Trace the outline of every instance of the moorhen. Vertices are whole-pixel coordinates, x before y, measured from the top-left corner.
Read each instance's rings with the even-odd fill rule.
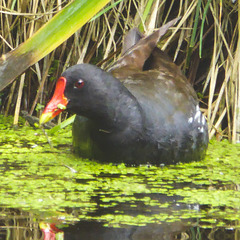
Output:
[[[73,145],[75,150],[80,156],[102,161],[132,164],[168,164],[198,160],[204,157],[208,143],[208,129],[206,121],[200,110],[197,97],[192,87],[180,70],[157,46],[160,37],[164,35],[168,28],[177,22],[176,18],[145,38],[135,29],[131,30],[125,39],[123,56],[106,71],[89,64],[78,64],[67,69],[58,80],[53,97],[46,107],[40,119],[40,123],[45,123],[57,115],[65,109],[77,114],[73,126]]]

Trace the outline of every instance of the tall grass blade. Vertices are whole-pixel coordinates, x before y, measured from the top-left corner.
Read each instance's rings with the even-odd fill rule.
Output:
[[[202,55],[202,47],[203,35],[204,25],[206,17],[209,7],[210,4],[212,0],[208,0],[208,1],[204,9],[203,17],[202,19],[200,33],[200,39],[199,52],[199,56],[201,59]]]
[[[191,38],[190,43],[189,49],[187,55],[186,64],[186,68],[188,68],[190,63],[190,58],[192,54],[192,50],[195,44],[196,40],[197,26],[198,28],[199,17],[201,5],[202,0],[198,0],[197,9],[196,7],[196,12],[195,16],[193,29]]]

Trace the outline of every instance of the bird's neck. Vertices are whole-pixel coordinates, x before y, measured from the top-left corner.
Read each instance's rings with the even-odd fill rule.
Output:
[[[114,97],[114,99],[110,100],[108,109],[108,115],[107,115],[109,126],[110,128],[122,130],[130,129],[135,131],[139,131],[142,127],[143,125],[143,121],[142,110],[138,102],[134,96],[127,90],[127,94],[123,94],[123,92],[119,92],[119,95]],[[111,102],[113,103],[111,106]]]
[[[94,122],[96,126],[97,126],[104,131],[108,131],[110,132],[114,131],[118,132],[122,132],[130,129],[135,132],[140,132],[143,126],[142,111],[140,106],[137,100],[129,91],[126,87],[120,83],[115,86],[111,86],[108,91],[107,91],[101,96],[101,100],[96,100],[96,106],[92,113],[88,112],[86,116]]]

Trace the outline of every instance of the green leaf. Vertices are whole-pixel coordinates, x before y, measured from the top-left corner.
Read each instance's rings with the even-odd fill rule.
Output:
[[[88,21],[107,4],[111,0],[76,0],[69,4],[62,10],[57,14],[46,24],[40,29],[30,38],[26,42],[22,44],[17,48],[10,52],[0,58],[0,90],[4,89],[7,85],[11,83],[15,78],[23,72],[29,67],[38,61],[52,51],[71,36],[74,33]]]
[[[76,115],[74,115],[64,121],[58,125],[54,127],[48,131],[49,134],[53,134],[59,130],[62,129],[71,124],[74,122],[75,118]]]
[[[110,10],[117,5],[122,1],[124,0],[118,0],[118,1],[113,3],[109,6],[104,9],[94,16],[90,21],[91,22],[98,18],[99,17],[103,14]]]

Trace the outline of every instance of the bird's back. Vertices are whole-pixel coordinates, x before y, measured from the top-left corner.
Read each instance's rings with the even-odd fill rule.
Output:
[[[144,136],[148,144],[153,144],[158,152],[155,154],[161,156],[166,155],[166,157],[173,159],[166,159],[166,162],[170,162],[183,161],[188,161],[201,159],[201,154],[203,155],[207,146],[208,140],[208,133],[205,118],[200,111],[196,95],[189,83],[185,82],[185,79],[178,76],[170,75],[165,76],[165,74],[155,70],[150,70],[143,73],[131,76],[127,79],[123,80],[123,83],[136,98],[141,106],[144,117],[144,123],[145,129]]]

